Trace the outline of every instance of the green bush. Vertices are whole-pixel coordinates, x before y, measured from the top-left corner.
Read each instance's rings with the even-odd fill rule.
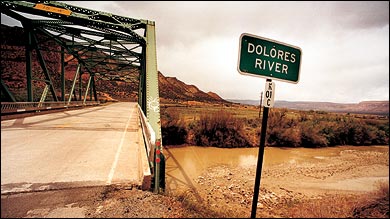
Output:
[[[346,115],[312,111],[293,111],[285,109],[271,109],[269,113],[266,140],[266,145],[273,146],[298,147],[319,147],[341,145],[389,145],[389,125],[388,121],[379,119],[374,117],[367,118],[363,116]],[[233,114],[225,110],[218,111],[207,108],[202,109],[198,108],[185,111],[181,111],[182,117],[180,115],[179,110],[173,108],[172,110],[163,108],[162,114],[162,132],[164,144],[171,145],[189,144],[193,145],[223,147],[229,148],[234,147],[244,147],[257,146],[259,142],[259,138],[261,130],[261,118],[258,118],[258,113],[246,113],[240,112],[242,116],[237,116],[238,113]]]
[[[288,112],[284,109],[277,111],[271,111],[269,115],[267,131],[267,145],[294,147],[317,147],[341,145],[384,145],[389,143],[389,127],[388,123],[381,122],[378,120],[355,118],[349,115],[343,117],[338,115],[326,114],[322,112],[300,112],[299,117],[294,117],[288,116]]]
[[[211,146],[227,148],[240,147],[248,147],[252,144],[242,135],[243,131],[242,129],[243,125],[243,122],[235,118],[233,118],[232,114],[222,111],[217,112],[209,114],[203,114],[200,118],[199,125],[194,131],[194,140],[196,145],[203,146]]]
[[[185,144],[186,142],[187,136],[188,134],[187,129],[183,121],[180,119],[179,114],[175,113],[171,113],[166,115],[167,119],[163,120],[162,119],[161,130],[162,134],[163,142],[166,145],[178,145]]]

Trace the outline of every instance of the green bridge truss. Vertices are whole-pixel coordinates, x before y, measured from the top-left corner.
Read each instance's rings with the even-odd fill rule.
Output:
[[[83,97],[81,93],[81,74],[88,74],[88,82],[84,98],[84,102],[89,91],[91,99],[97,100],[95,81],[98,76],[104,80],[115,80],[139,83],[138,102],[156,136],[155,158],[159,160],[165,158],[160,154],[162,149],[160,118],[160,106],[157,65],[155,27],[155,21],[130,18],[99,11],[92,10],[54,1],[1,1],[1,13],[19,21],[23,27],[25,34],[21,40],[25,39],[27,95],[28,103],[33,101],[32,55],[34,50],[43,72],[46,86],[41,95],[40,102],[44,101],[49,91],[54,101],[72,101],[72,95],[77,99],[75,91],[77,79],[79,83],[79,99]],[[44,47],[37,36],[38,34],[46,37],[46,41],[52,41],[61,48],[57,52],[61,54],[61,97],[57,96],[53,81],[41,51]],[[68,100],[65,99],[65,65],[75,59],[78,64],[72,87],[71,87]],[[164,170],[160,170],[159,162],[154,164],[155,191],[159,192],[164,176]],[[11,102],[16,100],[5,83],[1,79],[1,89]],[[64,60],[64,52],[73,56],[71,60]],[[33,15],[34,19],[25,15]]]

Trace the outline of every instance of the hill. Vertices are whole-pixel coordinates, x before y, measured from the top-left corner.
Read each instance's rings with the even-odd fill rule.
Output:
[[[27,101],[26,69],[25,64],[26,57],[25,54],[25,46],[20,37],[24,35],[24,30],[20,27],[12,27],[1,24],[1,79],[15,96],[16,100],[20,102]],[[189,85],[181,81],[175,77],[165,77],[162,72],[158,72],[160,99],[161,103],[228,103],[216,94],[212,92],[203,92],[194,85]],[[137,101],[138,89],[138,79],[131,82],[116,79],[112,80],[104,80],[96,76],[96,87],[99,100],[126,101]],[[54,50],[60,51],[59,46],[51,40],[39,35],[37,37],[43,42],[40,46],[45,49],[41,51],[57,92],[57,97],[61,96],[60,89],[60,54],[55,52],[50,52]],[[32,60],[33,64],[32,68],[34,101],[39,101],[40,96],[45,86],[42,70],[37,58],[37,54],[33,51]],[[66,63],[65,72],[66,88],[70,89],[77,66],[77,61],[69,54],[65,54],[65,59]],[[130,75],[134,78],[138,78],[138,71],[124,72],[124,74]],[[83,87],[87,86],[88,74],[82,74]],[[1,101],[7,101],[2,92]],[[79,94],[78,86],[76,86],[75,94]],[[48,94],[47,101],[51,101],[52,97]]]
[[[279,108],[285,108],[299,110],[304,110],[308,111],[309,110],[322,111],[344,113],[353,113],[366,114],[385,115],[389,115],[389,101],[364,101],[357,103],[341,103],[323,102],[301,101],[281,101],[276,100],[274,107]],[[245,100],[229,99],[227,100],[235,103],[239,103],[247,105],[259,105],[259,100]]]
[[[27,101],[26,87],[25,46],[23,42],[20,38],[24,33],[23,28],[19,27],[11,27],[2,24],[0,40],[1,42],[1,78],[15,96],[17,101],[22,102]],[[259,105],[259,100],[225,100],[215,93],[202,91],[194,85],[189,85],[175,77],[165,77],[162,72],[158,72],[160,99],[161,103],[199,104],[208,103],[228,103],[230,102],[248,105]],[[286,108],[300,110],[310,110],[334,112],[347,113],[364,113],[384,115],[389,115],[389,101],[365,101],[355,104],[348,104],[325,102],[310,102],[300,101],[296,102],[284,101],[275,101],[275,107],[280,108]],[[138,89],[138,81],[128,82],[120,80],[106,80],[96,77],[96,87],[99,100],[126,101],[137,101]],[[55,50],[59,51],[59,47],[53,41],[47,40],[42,46],[46,49],[42,53],[52,78],[54,86],[57,91],[57,96],[60,97],[60,53],[52,52],[46,50]],[[33,51],[33,64],[32,68],[34,101],[39,101],[40,96],[45,86],[43,74],[36,56],[38,55]],[[65,60],[70,60],[65,67],[66,88],[70,89],[77,66],[77,62],[70,54],[65,54]],[[88,74],[83,74],[82,78],[84,87],[86,86],[88,78]],[[132,75],[135,79],[138,75],[138,71],[126,72],[124,74]],[[1,97],[1,101],[7,101],[2,92]],[[78,86],[76,86],[75,94],[79,94]],[[47,101],[51,101],[51,96],[48,94]]]
[[[212,92],[205,93],[199,89],[194,85],[189,85],[181,81],[175,77],[166,77],[159,71],[159,83],[160,101],[164,103],[173,103],[171,102],[180,103],[187,103],[190,101],[194,102],[219,103],[227,103],[227,101],[223,99],[218,95]]]
[[[297,102],[279,101],[275,105],[280,108],[285,108],[301,110],[308,110],[325,111],[330,112],[353,113],[376,114],[386,115],[390,114],[389,113],[389,101],[364,101],[357,103],[343,103],[321,102],[307,102],[301,101]]]

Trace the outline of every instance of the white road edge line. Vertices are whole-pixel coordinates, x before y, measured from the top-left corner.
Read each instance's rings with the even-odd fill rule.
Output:
[[[112,164],[110,172],[108,176],[108,181],[107,179],[106,185],[110,185],[112,181],[114,174],[118,161],[120,153],[121,152],[124,140],[127,130],[128,127],[134,111],[135,109],[135,107],[134,107],[131,112],[130,116],[128,120],[124,131],[123,132],[121,140],[118,148],[116,154],[113,164]]]

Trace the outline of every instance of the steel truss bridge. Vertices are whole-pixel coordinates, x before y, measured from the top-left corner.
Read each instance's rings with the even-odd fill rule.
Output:
[[[22,103],[16,101],[15,97],[2,78],[1,83],[1,90],[7,101],[2,103],[1,113],[18,112],[29,110],[37,110],[67,107],[82,105],[99,104],[97,94],[96,80],[118,80],[133,83],[138,83],[138,103],[142,113],[141,118],[144,134],[144,140],[150,151],[149,157],[155,192],[159,192],[164,183],[164,164],[159,163],[165,159],[162,153],[158,78],[156,50],[155,21],[136,19],[88,9],[54,1],[1,1],[1,13],[18,21],[22,24],[25,35],[19,39],[24,40],[27,90],[27,100]],[[58,49],[51,48],[50,52],[60,54],[60,84],[59,93],[53,82],[54,73],[50,71],[42,51],[48,50],[45,44],[49,42],[56,45]],[[45,87],[41,93],[33,94],[33,81],[38,79],[33,78],[33,51],[38,59]],[[75,73],[71,87],[66,87],[65,72],[65,66],[73,61],[77,63]],[[82,74],[88,76],[88,82],[82,94]],[[34,101],[34,96],[40,96],[39,102]],[[65,53],[72,57],[65,60]],[[76,93],[77,88],[79,92],[78,101]],[[49,95],[52,101],[47,101]],[[88,93],[90,97],[87,102]]]

